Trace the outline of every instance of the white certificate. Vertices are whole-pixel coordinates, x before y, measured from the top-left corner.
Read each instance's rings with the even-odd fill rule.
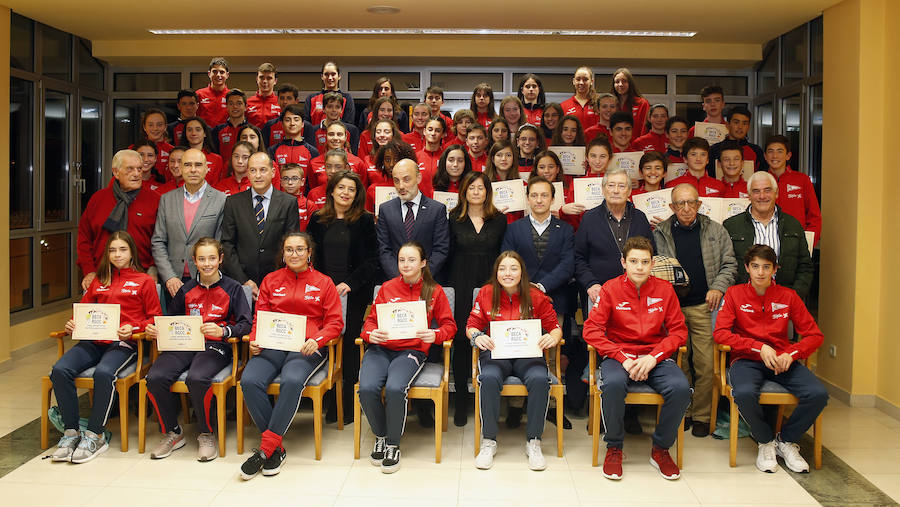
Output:
[[[749,198],[722,198],[721,210],[721,214],[723,222],[731,217],[739,214],[745,212],[750,204]]]
[[[703,122],[696,122],[694,126],[694,135],[705,139],[712,145],[722,141],[725,139],[728,133],[727,126],[723,124]]]
[[[586,210],[592,209],[602,204],[604,200],[603,191],[602,178],[598,177],[587,177],[585,178],[576,178],[573,180],[574,200],[575,203],[584,205]]]
[[[519,177],[525,181],[527,182],[530,178],[532,173],[531,171],[519,171]]]
[[[540,319],[530,319],[528,320],[494,321],[490,322],[490,336],[494,343],[494,348],[491,353],[491,359],[513,359],[518,358],[541,357],[542,353],[538,343],[542,335]]]
[[[526,206],[525,184],[521,178],[497,182],[492,182],[493,202],[494,206],[499,210],[507,208],[505,212],[523,211]]]
[[[804,231],[805,236],[807,243],[809,253],[811,258],[813,252],[815,237],[815,233],[812,231]]]
[[[72,334],[72,338],[78,340],[96,340],[119,341],[117,332],[120,325],[120,304],[73,303],[73,309],[75,328]]]
[[[200,329],[203,323],[202,317],[198,315],[192,316],[184,315],[180,316],[154,316],[154,322],[158,331],[157,346],[159,351],[205,351],[205,338]]]
[[[585,174],[585,146],[552,146],[548,149],[558,155],[562,166],[563,174],[580,176]]]
[[[665,183],[668,183],[673,180],[680,177],[685,174],[688,170],[686,163],[672,163],[667,165],[665,179]]]
[[[256,334],[256,344],[262,348],[299,352],[306,340],[306,316],[264,311],[257,311]]]
[[[425,301],[419,301],[396,303],[380,303],[374,306],[377,313],[378,329],[388,332],[389,340],[411,339],[416,337],[416,332],[420,330],[428,330],[428,325]]]
[[[391,186],[375,186],[375,201],[374,206],[375,212],[376,218],[379,213],[379,209],[382,204],[398,196],[395,187]]]
[[[664,220],[674,214],[669,206],[671,202],[671,189],[662,189],[632,196],[632,201],[635,207],[643,212],[648,218],[657,216]]]
[[[714,221],[721,224],[723,222],[722,215],[722,207],[721,198],[709,197],[700,198],[701,204],[698,213],[705,215]]]
[[[564,189],[563,182],[553,182],[552,184],[555,189],[555,193],[553,201],[551,204],[550,211],[559,211],[565,202]],[[530,207],[526,199],[526,208],[525,212],[528,216],[532,213]]]
[[[457,206],[458,202],[458,193],[454,192],[434,191],[433,198],[436,201],[441,203],[445,205],[449,217],[449,212]]]
[[[639,166],[640,160],[645,153],[641,151],[629,152],[616,153],[612,155],[609,165],[612,168],[620,168],[626,171],[633,184],[634,183],[642,179]]]
[[[748,181],[750,177],[755,171],[755,162],[748,160],[744,160],[742,164],[742,168],[741,177],[744,181]],[[722,180],[724,176],[720,160],[716,160],[715,164],[716,168],[716,179]]]

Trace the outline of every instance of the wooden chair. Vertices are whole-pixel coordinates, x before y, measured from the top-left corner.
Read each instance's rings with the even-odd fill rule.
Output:
[[[556,408],[557,449],[558,457],[563,457],[563,413],[564,407],[563,403],[565,387],[561,382],[560,360],[561,346],[565,343],[562,338],[557,345],[551,349],[544,350],[545,361],[550,365],[550,354],[555,354],[555,372],[550,372],[551,383],[549,395],[555,400]],[[474,455],[478,454],[481,441],[480,386],[478,380],[478,361],[481,350],[476,346],[472,346],[472,377],[475,396]],[[527,397],[528,393],[527,389],[519,377],[509,376],[504,381],[500,396],[520,396]],[[478,293],[480,288],[476,288],[473,292],[473,307]]]
[[[313,405],[315,452],[315,459],[321,461],[323,405],[323,399],[326,392],[333,388],[336,390],[337,425],[339,430],[343,430],[342,365],[343,337],[339,336],[327,342],[328,353],[327,366],[318,370],[309,381],[300,396],[312,399]],[[244,435],[245,415],[249,415],[246,410],[242,388],[238,382],[236,390],[237,428],[237,454],[243,454],[244,448]],[[280,393],[280,374],[270,384],[266,392],[277,397]],[[344,332],[346,329],[347,303],[347,295],[340,297],[344,322]],[[244,336],[245,357],[249,357],[248,345],[250,336]]]
[[[720,396],[726,396],[729,401],[730,412],[729,463],[732,468],[736,466],[739,412],[732,394],[732,387],[728,384],[727,371],[727,355],[732,350],[730,346],[718,344],[718,353],[714,358],[713,407],[716,408]],[[799,400],[778,383],[766,380],[761,387],[759,404],[778,405],[775,433],[780,432],[786,406],[798,404]],[[817,470],[822,468],[822,420],[823,414],[820,413],[813,426],[814,448],[814,466]],[[715,417],[715,409],[710,416]]]
[[[226,453],[225,439],[226,421],[226,409],[225,404],[227,392],[237,383],[239,362],[238,345],[241,341],[241,337],[233,337],[228,339],[232,352],[232,364],[225,367],[213,377],[211,387],[217,403],[217,431],[220,457],[225,457]],[[141,378],[139,385],[139,453],[145,453],[147,407],[147,389],[146,378]],[[186,381],[189,370],[185,370],[171,387],[171,392],[181,393],[182,409],[186,422],[190,420],[190,413],[187,402],[188,387]],[[242,286],[250,308],[252,308],[252,291],[248,286]],[[159,354],[155,341],[147,339],[151,342],[151,358],[154,362]]]
[[[442,343],[442,363],[427,362],[421,371],[414,380],[407,394],[407,399],[424,399],[431,400],[435,407],[435,463],[441,463],[442,443],[442,433],[447,431],[448,425],[450,353],[452,338]],[[354,387],[354,459],[359,459],[360,455],[362,414],[359,396],[359,381]],[[455,290],[450,287],[442,287],[448,299],[452,313],[455,306]],[[365,343],[360,337],[354,341],[359,346],[361,366],[365,350]],[[374,298],[379,293],[380,285],[374,289]]]
[[[120,447],[122,452],[128,452],[128,434],[129,430],[128,421],[128,396],[130,387],[138,383],[139,379],[143,378],[149,368],[149,361],[144,361],[144,333],[135,333],[133,337],[137,345],[137,358],[135,362],[120,371],[115,382],[115,389],[118,395],[120,427],[121,442]],[[41,377],[41,448],[46,450],[49,446],[49,419],[48,412],[51,400],[52,384],[49,375]],[[91,367],[78,374],[74,380],[75,387],[79,389],[88,389],[92,398],[94,385],[93,376],[96,367]],[[65,331],[50,332],[50,337],[57,340],[58,359],[62,357],[65,352],[64,338],[69,334]]]
[[[597,361],[598,355],[592,346],[588,345],[589,364],[590,418],[588,430],[592,437],[592,466],[596,467],[600,464],[598,460],[599,452],[600,432],[599,430],[601,418],[601,402],[602,390],[599,385],[600,373]],[[625,400],[625,404],[642,405],[657,405],[657,420],[665,398],[643,382],[633,383],[629,382],[627,387],[628,391]],[[679,469],[683,468],[683,417],[678,428],[676,440],[676,458]],[[688,350],[684,345],[677,350],[676,362],[680,368],[683,355]]]

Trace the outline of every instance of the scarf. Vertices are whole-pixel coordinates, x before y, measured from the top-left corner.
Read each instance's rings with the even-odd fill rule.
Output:
[[[127,229],[128,208],[138,195],[140,188],[129,192],[125,192],[120,185],[118,180],[115,180],[112,187],[114,196],[116,200],[116,204],[103,224],[103,228],[110,232],[114,232]]]

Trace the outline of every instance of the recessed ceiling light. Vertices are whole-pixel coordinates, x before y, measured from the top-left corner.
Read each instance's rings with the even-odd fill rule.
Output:
[[[481,35],[496,36],[500,35],[551,36],[614,37],[682,37],[689,38],[696,35],[697,31],[660,31],[638,30],[574,30],[564,29],[560,30],[542,29],[488,29],[466,28],[236,28],[232,29],[149,29],[151,33],[158,35],[280,35],[284,34],[297,35]]]
[[[392,14],[396,14],[400,12],[399,8],[393,6],[383,5],[374,5],[376,6],[371,6],[366,9],[369,13],[387,15]]]

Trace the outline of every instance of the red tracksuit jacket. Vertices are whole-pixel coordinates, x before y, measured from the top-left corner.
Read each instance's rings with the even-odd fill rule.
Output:
[[[196,91],[199,101],[197,112],[197,116],[204,120],[207,125],[211,128],[227,121],[228,116],[226,105],[226,96],[229,91],[226,85],[222,90],[218,92],[207,86]]]
[[[722,182],[725,188],[725,191],[722,197],[729,198],[749,198],[749,194],[747,190],[747,182],[740,178],[734,183],[729,183],[725,181],[723,176]]]
[[[603,135],[609,139],[611,138],[610,132],[608,127],[604,125],[597,123],[597,124],[584,130],[584,132],[586,143],[589,143],[599,135]]]
[[[250,188],[251,184],[249,178],[245,176],[239,183],[233,175],[219,181],[214,187],[218,190],[226,194],[226,196],[234,195]]]
[[[599,118],[596,112],[593,104],[591,104],[589,100],[583,107],[579,103],[573,94],[573,96],[561,103],[564,115],[574,115],[578,117],[582,125],[582,129],[586,129],[597,125]]]
[[[639,290],[624,274],[605,282],[599,299],[590,312],[588,321],[584,324],[583,339],[597,350],[601,357],[606,356],[622,362],[643,355],[652,355],[659,362],[671,356],[687,339],[687,329],[677,296],[670,282],[651,276]]]
[[[93,280],[86,293],[82,297],[80,303],[120,304],[120,325],[131,325],[135,333],[143,331],[146,325],[153,322],[153,317],[162,314],[155,282],[147,273],[138,272],[131,268],[119,270],[113,269],[112,276],[109,285],[102,286],[98,277]],[[109,344],[111,341],[100,341],[99,343]]]
[[[216,126],[211,133],[214,140],[218,148],[218,153],[223,161],[230,160],[233,149],[238,140],[238,134],[241,129],[249,124],[246,120],[234,126],[229,120]]]
[[[225,166],[222,157],[205,149],[202,150],[206,157],[208,170],[205,180],[212,186],[218,183],[225,173]]]
[[[731,360],[746,359],[761,361],[760,350],[763,345],[769,345],[779,354],[788,353],[796,360],[807,358],[824,342],[824,336],[802,301],[793,289],[777,285],[774,281],[763,296],[759,296],[749,282],[731,287],[726,291],[723,308],[718,313],[714,335],[715,342],[732,347]],[[799,342],[793,343],[789,341],[787,334],[788,322],[793,322],[795,330],[803,337]]]
[[[328,150],[322,150],[320,155],[310,160],[308,172],[306,175],[307,181],[307,187],[312,188],[326,184],[328,180],[325,168],[325,155]],[[367,167],[363,160],[347,150],[347,160],[351,170],[361,177],[364,189],[367,185]]]
[[[811,231],[815,233],[815,243],[817,244],[820,238],[822,223],[820,207],[811,180],[806,174],[795,171],[788,167],[779,178],[771,170],[770,173],[777,179],[779,191],[776,203],[782,210],[797,219],[806,231]]]
[[[263,97],[257,93],[247,98],[245,115],[248,121],[261,129],[267,122],[280,116],[282,108],[278,105],[277,94],[272,93],[265,97]]]
[[[500,298],[499,315],[491,315],[493,287],[489,284],[481,287],[467,322],[467,328],[475,328],[487,332],[489,331],[489,323],[494,320],[498,321],[517,320],[521,319],[520,308],[520,299],[518,293],[511,296],[504,292]],[[550,299],[535,287],[530,287],[530,293],[532,304],[532,318],[540,319],[542,323],[542,328],[546,333],[560,327]]]
[[[223,328],[223,337],[204,336],[206,340],[215,341],[223,341],[231,337],[241,337],[250,332],[252,319],[251,310],[244,293],[241,284],[230,278],[222,276],[220,280],[208,287],[202,285],[197,278],[187,281],[177,293],[170,304],[169,313],[173,315],[198,315],[202,317],[204,323],[213,323]]]
[[[523,103],[523,107],[525,112],[525,120],[526,122],[535,126],[541,126],[542,118],[543,113],[544,109],[543,105],[533,104],[527,104]]]
[[[112,181],[108,186],[98,191],[91,197],[79,222],[77,244],[77,264],[84,274],[95,272],[100,261],[106,253],[106,243],[110,233],[102,227],[116,203],[112,188]],[[138,259],[142,267],[147,268],[154,265],[151,249],[151,238],[154,231],[160,197],[157,193],[141,189],[135,199],[129,207],[126,231],[134,238],[138,252]]]
[[[652,151],[657,151],[665,155],[668,145],[668,140],[666,134],[657,134],[651,131],[635,139],[632,144],[640,150],[645,152]]]
[[[424,149],[426,141],[424,135],[413,130],[408,133],[401,136],[402,140],[411,146],[415,152],[417,152]]]
[[[633,137],[638,138],[647,132],[647,128],[646,124],[648,116],[650,105],[648,101],[642,97],[635,97],[633,105],[630,112],[632,115],[634,124],[633,127]]]
[[[421,295],[422,281],[411,285],[404,282],[401,275],[384,283],[373,303],[373,307],[364,324],[362,337],[368,344],[371,332],[378,328],[376,305],[384,303],[411,302],[419,300]],[[436,285],[433,291],[431,301],[426,304],[428,322],[437,321],[438,326],[435,330],[435,339],[434,344],[439,345],[455,336],[457,329],[447,297],[440,285]],[[413,349],[427,354],[431,345],[418,339],[405,339],[401,340],[388,340],[380,345],[392,350],[400,350]]]
[[[256,310],[302,315],[306,316],[306,337],[315,339],[320,349],[329,341],[342,333],[343,321],[340,298],[331,279],[325,275],[311,268],[299,273],[295,273],[285,266],[265,276],[260,287]],[[251,342],[255,340],[256,325],[255,317],[250,335]]]
[[[724,184],[720,181],[710,177],[704,173],[701,178],[697,178],[690,174],[690,172],[686,172],[684,175],[669,182],[666,187],[673,188],[682,183],[688,183],[694,186],[698,191],[699,197],[724,197],[726,189]]]
[[[495,115],[495,113],[491,110],[484,112],[476,112],[476,121],[487,129],[489,128]]]

